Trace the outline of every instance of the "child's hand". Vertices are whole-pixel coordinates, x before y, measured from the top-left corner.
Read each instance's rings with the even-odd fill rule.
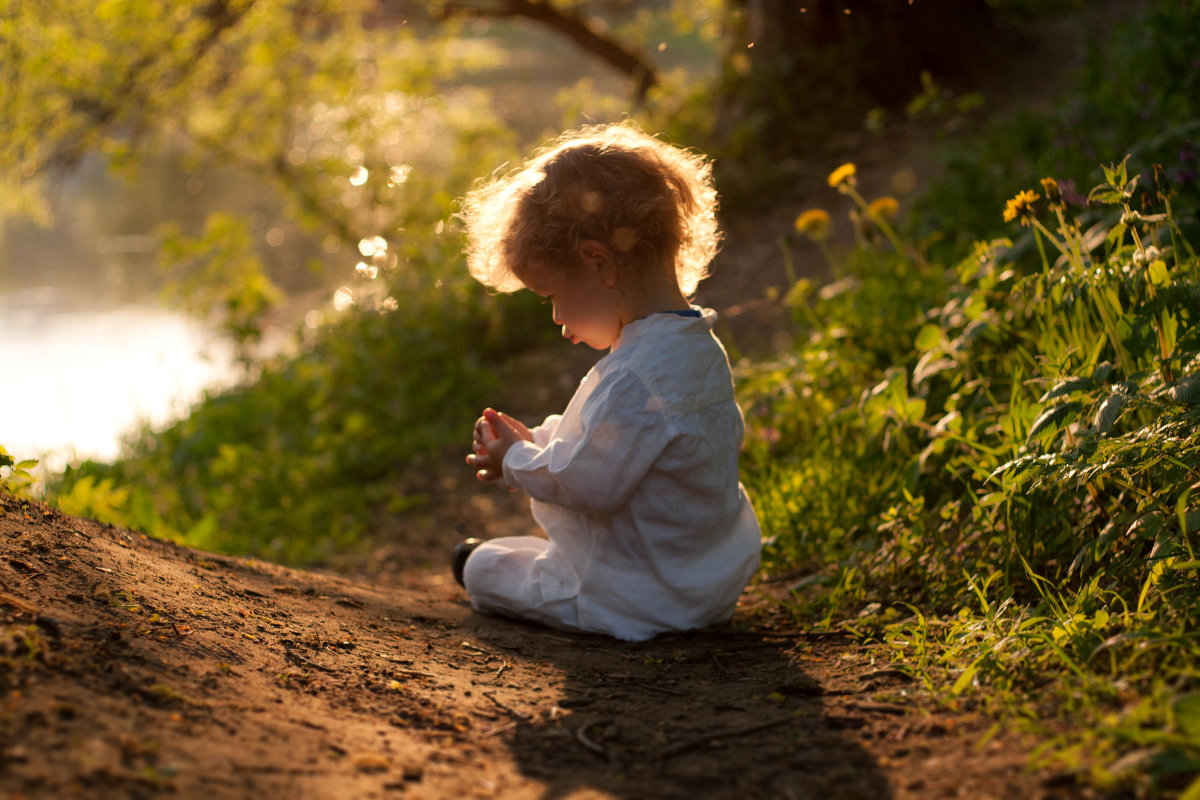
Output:
[[[496,411],[492,409],[485,409],[483,418],[491,425],[493,433],[499,438],[510,438],[510,446],[518,441],[533,441],[532,433],[525,424],[505,413]]]
[[[503,477],[502,468],[503,459],[510,447],[520,441],[532,441],[532,435],[527,426],[510,416],[488,408],[476,422],[474,430],[473,454],[466,459],[467,464],[476,468],[478,479],[486,481],[493,481]]]
[[[493,481],[503,476],[498,463],[494,466],[488,454],[486,442],[496,439],[495,429],[485,417],[481,416],[475,422],[473,434],[472,455],[467,456],[466,461],[468,465],[476,468],[476,474],[479,479],[485,481]]]

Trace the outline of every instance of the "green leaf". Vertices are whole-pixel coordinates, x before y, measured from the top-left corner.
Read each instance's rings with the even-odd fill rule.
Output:
[[[1192,693],[1176,698],[1172,706],[1177,726],[1184,735],[1194,740],[1200,741],[1200,693]]]
[[[956,696],[969,687],[977,672],[978,668],[978,661],[967,667],[958,678],[950,689],[950,696]]]
[[[1119,188],[1123,187],[1128,181],[1127,174],[1127,162],[1131,154],[1127,154],[1120,163],[1109,166],[1102,166],[1106,182],[1111,186]]]
[[[1096,187],[1089,193],[1088,200],[1091,202],[1097,202],[1103,204],[1116,204],[1121,202],[1122,198],[1122,193],[1107,186],[1102,185]]]
[[[1076,401],[1070,401],[1045,410],[1039,415],[1032,425],[1027,438],[1031,440],[1046,430],[1059,426],[1069,417],[1077,413],[1080,407],[1080,403]]]
[[[1200,800],[1200,777],[1197,777],[1179,796],[1179,800]]]
[[[1050,390],[1039,399],[1039,403],[1045,403],[1053,399],[1064,396],[1095,387],[1095,383],[1091,378],[1070,377],[1058,383]]]
[[[1169,272],[1165,261],[1156,258],[1149,266],[1148,272],[1151,283],[1157,286],[1164,286],[1169,284],[1170,280]]]
[[[1101,434],[1107,434],[1111,429],[1127,400],[1127,396],[1121,392],[1114,392],[1102,402],[1095,415],[1094,425]]]
[[[1127,228],[1124,223],[1119,222],[1109,230],[1105,240],[1106,244],[1114,248],[1118,246],[1123,239],[1124,234]]]
[[[912,376],[913,387],[920,387],[928,378],[956,367],[957,363],[951,359],[943,357],[938,357],[937,351],[929,351],[923,355],[914,369]]]
[[[1170,387],[1169,392],[1169,396],[1176,402],[1194,405],[1200,401],[1200,375],[1193,375],[1180,380]]]
[[[922,327],[918,333],[915,341],[915,345],[918,350],[922,352],[927,352],[937,347],[942,343],[943,337],[943,331],[939,326],[932,324],[927,324]]]
[[[906,400],[898,410],[902,413],[904,421],[914,424],[919,422],[923,419],[926,409],[926,401],[920,397]]]

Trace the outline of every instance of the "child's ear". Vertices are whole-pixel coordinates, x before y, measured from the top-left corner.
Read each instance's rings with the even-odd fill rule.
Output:
[[[593,240],[584,240],[580,245],[579,250],[581,262],[586,266],[597,271],[603,283],[610,288],[615,287],[618,280],[619,266],[611,249],[599,241]]]

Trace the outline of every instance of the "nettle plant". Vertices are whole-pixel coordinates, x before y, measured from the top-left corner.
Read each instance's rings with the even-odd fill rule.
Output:
[[[1053,179],[1011,200],[1004,216],[1030,230],[1024,240],[981,243],[954,270],[945,270],[892,234],[861,245],[834,265],[835,282],[815,293],[801,280],[788,296],[802,331],[795,350],[742,376],[751,432],[748,448],[749,477],[763,493],[761,513],[772,522],[784,561],[850,559],[875,587],[858,598],[903,587],[941,605],[961,602],[963,571],[1003,572],[1002,585],[1022,599],[1037,601],[1041,580],[1079,581],[1102,560],[1108,581],[1135,600],[1155,563],[1171,557],[1178,573],[1194,560],[1195,444],[1198,260],[1172,220],[1169,192],[1160,183],[1145,192],[1123,163],[1109,168],[1077,222]],[[827,215],[809,212],[796,221],[800,231],[819,241],[827,226]],[[870,204],[851,194],[862,215],[871,219]],[[1037,217],[1041,211],[1053,219],[1053,230]]]
[[[1006,215],[1032,227],[1042,255],[1043,272],[1026,280],[1020,290],[1029,297],[1048,299],[1055,313],[1038,314],[1036,328],[1042,374],[1031,379],[1046,386],[1021,455],[1000,466],[994,474],[1008,491],[1050,488],[1057,494],[1076,493],[1100,530],[1083,542],[1067,564],[1067,577],[1075,577],[1101,562],[1111,577],[1137,580],[1139,606],[1145,603],[1150,587],[1158,587],[1164,596],[1183,593],[1195,603],[1196,592],[1176,583],[1198,568],[1196,535],[1200,521],[1200,445],[1200,324],[1200,261],[1175,224],[1167,191],[1156,172],[1154,192],[1137,188],[1141,176],[1128,176],[1126,161],[1104,169],[1105,182],[1090,192],[1091,201],[1120,209],[1116,222],[1102,222],[1085,232],[1067,217],[1054,180],[1044,180],[1045,201],[1059,224],[1053,232],[1036,217],[1038,196],[1024,191],[1010,202]],[[1058,254],[1052,264],[1045,243]],[[1157,201],[1163,211],[1147,214]]]
[[[1125,161],[1108,168],[1085,206],[1069,204],[1052,178],[1010,200],[1004,216],[1024,229],[1022,237],[981,243],[949,270],[875,222],[867,200],[848,190],[859,217],[876,225],[851,251],[830,259],[834,281],[818,290],[799,280],[787,295],[799,332],[792,349],[743,370],[738,383],[748,422],[743,472],[769,540],[764,563],[805,573],[792,587],[794,612],[820,624],[836,625],[887,641],[897,662],[948,701],[968,700],[1022,715],[1077,715],[1072,730],[1098,732],[1088,760],[1100,762],[1136,741],[1198,765],[1195,686],[1200,595],[1196,588],[1200,483],[1200,324],[1200,261],[1175,222],[1169,188],[1156,172],[1131,177]],[[829,228],[828,213],[813,209],[796,219],[797,230],[821,244]],[[1154,774],[1175,769],[1164,760]]]
[[[914,673],[954,698],[988,685],[983,701],[1007,704],[1023,715],[1022,690],[1038,691],[1056,712],[1096,719],[1120,705],[1120,716],[1103,716],[1106,743],[1060,742],[1053,750],[1090,752],[1089,761],[1115,760],[1122,743],[1148,746],[1155,752],[1153,774],[1199,767],[1195,683],[1200,597],[1197,582],[1200,517],[1200,260],[1175,223],[1170,194],[1158,174],[1130,177],[1125,162],[1104,169],[1104,182],[1092,191],[1084,225],[1069,214],[1056,181],[1043,179],[1040,193],[1024,190],[1010,201],[1004,216],[1030,229],[1025,241],[982,244],[959,267],[959,278],[946,303],[930,312],[914,343],[922,354],[912,371],[911,392],[929,405],[919,488],[927,509],[938,509],[951,526],[931,523],[931,514],[900,519],[901,526],[917,530],[928,551],[946,551],[940,565],[960,568],[958,613],[932,622],[921,613],[886,627],[885,638]],[[947,532],[957,525],[963,530],[958,542]],[[957,480],[966,491],[949,490]]]
[[[806,279],[795,280],[784,300],[792,314],[796,335],[795,343],[770,360],[740,366],[739,392],[746,409],[748,432],[743,466],[763,528],[771,533],[763,558],[769,568],[807,567],[823,573],[858,561],[861,554],[876,550],[876,521],[912,490],[920,430],[913,425],[925,412],[924,400],[908,396],[906,373],[913,360],[912,341],[927,308],[946,290],[946,271],[934,268],[897,234],[890,221],[898,210],[897,200],[887,196],[868,201],[857,189],[854,164],[844,164],[829,174],[828,185],[852,200],[851,220],[857,237],[853,249],[836,252],[828,242],[832,219],[825,209],[811,208],[796,219],[795,230],[815,243],[829,263],[833,280],[819,288]],[[835,607],[839,591],[821,594],[824,606]]]

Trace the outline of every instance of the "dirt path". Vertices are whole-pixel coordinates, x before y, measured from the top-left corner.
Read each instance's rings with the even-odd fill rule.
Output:
[[[349,798],[727,798],[1083,797],[1069,782],[1025,770],[1028,744],[1001,730],[979,744],[990,723],[976,716],[941,713],[904,677],[843,640],[805,635],[780,619],[762,592],[747,594],[733,625],[705,633],[667,637],[636,645],[558,633],[476,614],[444,570],[409,570],[389,587],[191,550],[5,497],[0,524],[0,788],[5,798],[280,797]]]

